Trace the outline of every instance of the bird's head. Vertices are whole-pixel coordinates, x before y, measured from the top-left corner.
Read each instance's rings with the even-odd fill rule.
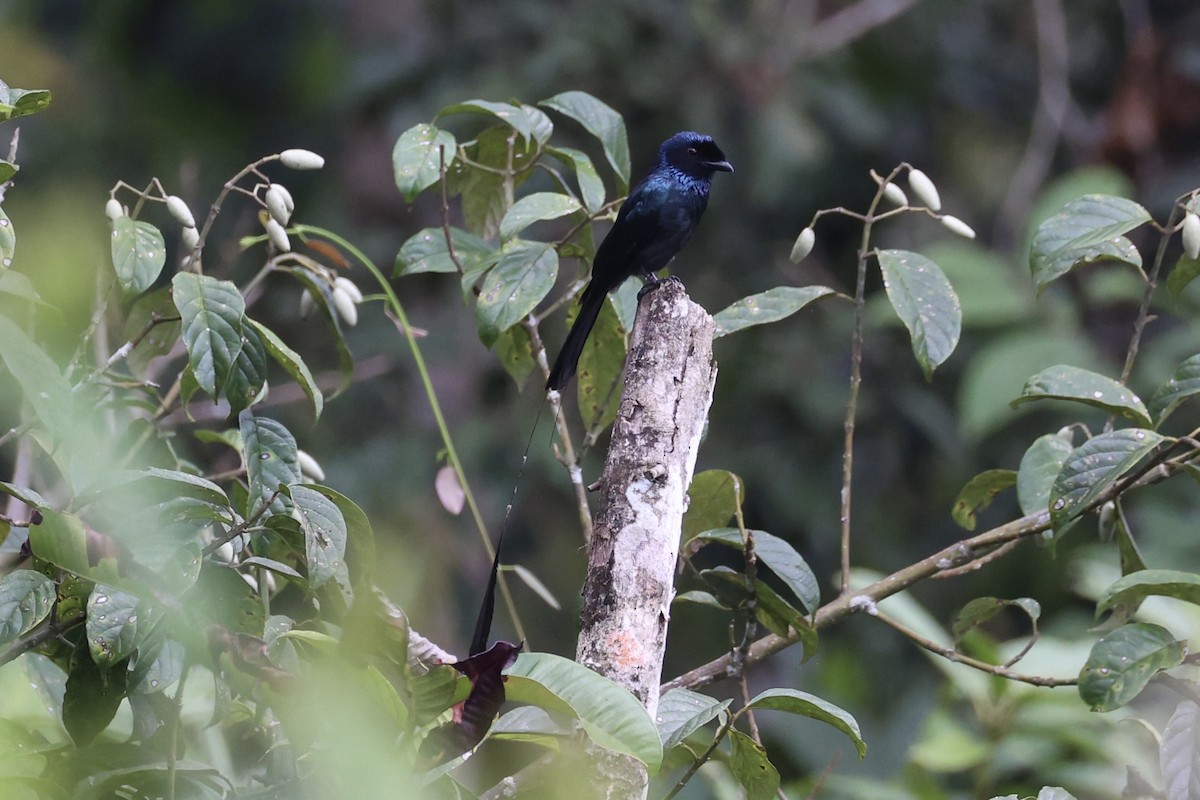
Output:
[[[666,140],[660,147],[660,163],[675,169],[693,178],[709,178],[717,171],[734,172],[733,168],[712,137],[694,132],[680,132]]]

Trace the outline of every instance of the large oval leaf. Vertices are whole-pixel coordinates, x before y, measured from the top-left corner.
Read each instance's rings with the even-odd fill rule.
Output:
[[[1051,490],[1050,501],[1051,523],[1056,531],[1083,512],[1100,494],[1164,441],[1164,437],[1150,430],[1133,428],[1119,430],[1098,435],[1072,451],[1064,463]]]
[[[1160,749],[1160,765],[1166,787],[1166,797],[1170,800],[1189,800],[1200,797],[1200,705],[1193,700],[1185,699],[1176,707],[1163,731]]]
[[[1114,260],[1141,267],[1141,255],[1123,234],[1151,220],[1149,213],[1138,204],[1122,198],[1105,195],[1086,195],[1068,203],[1060,213],[1046,220],[1039,226],[1032,243],[1030,257],[1031,269],[1039,292],[1048,284],[1078,265],[1104,260]]]
[[[967,530],[974,530],[977,520],[977,514],[986,509],[1000,492],[1016,484],[1017,473],[1011,470],[1001,469],[992,469],[974,476],[961,490],[952,507],[952,517],[962,527]]]
[[[397,186],[406,201],[411,203],[420,192],[439,180],[443,163],[442,151],[444,147],[444,167],[449,169],[456,156],[456,140],[452,134],[427,123],[421,123],[405,131],[398,139],[393,149],[392,158],[394,175]]]
[[[264,417],[255,417],[248,408],[239,414],[239,427],[242,438],[249,488],[246,513],[248,517],[259,512],[263,504],[271,500],[269,512],[274,514],[289,513],[290,504],[284,496],[275,496],[281,484],[288,485],[302,481],[296,455],[297,445],[294,437],[287,428],[277,421]]]
[[[830,725],[846,734],[853,742],[860,759],[865,757],[867,746],[862,737],[857,723],[853,716],[839,707],[811,694],[796,690],[781,688],[767,690],[757,695],[747,704],[746,708],[753,709],[776,710],[812,718]]]
[[[672,689],[660,697],[656,717],[664,753],[682,742],[691,734],[715,718],[732,703],[729,699],[721,701],[711,697],[684,689]]]
[[[1141,570],[1124,576],[1116,581],[1107,588],[1098,600],[1096,612],[1097,616],[1115,605],[1137,605],[1148,596],[1166,596],[1200,606],[1200,577],[1194,573],[1175,570]]]
[[[1078,689],[1081,697],[1094,711],[1111,711],[1124,705],[1140,693],[1150,679],[1161,670],[1176,666],[1182,662],[1186,650],[1185,643],[1176,639],[1168,630],[1157,625],[1145,623],[1134,623],[1118,628],[1100,639],[1094,646],[1080,673]]]
[[[951,355],[957,345],[961,331],[962,314],[959,300],[947,278],[935,263],[920,254],[901,250],[877,250],[876,254],[881,268],[885,288],[890,301],[897,314],[910,332],[914,353],[927,379],[931,378],[933,371]]]
[[[764,748],[747,735],[733,728],[729,733],[731,744],[730,769],[745,791],[745,800],[772,800],[777,797],[780,784],[780,776],[777,770],[768,759]]]
[[[299,524],[305,537],[306,549],[306,561],[310,586],[315,589],[334,577],[344,561],[348,534],[346,521],[341,511],[334,502],[314,489],[301,485],[293,485],[290,490]]]
[[[165,244],[161,232],[152,224],[126,216],[122,216],[112,221],[112,232],[111,251],[118,282],[127,295],[138,294],[150,287],[159,276],[165,264]]]
[[[819,584],[811,569],[791,544],[767,532],[755,530],[752,534],[754,539],[754,549],[759,561],[764,564],[792,590],[810,615],[819,607],[820,596]],[[741,550],[743,545],[740,530],[733,528],[725,528],[703,532],[696,539],[717,542]]]
[[[1052,489],[1064,463],[1074,449],[1068,429],[1066,437],[1057,433],[1042,435],[1025,452],[1020,463],[1017,476],[1018,501],[1023,514],[1030,515],[1048,511]]]
[[[557,192],[539,192],[521,198],[509,209],[500,222],[500,236],[506,239],[514,235],[535,222],[558,218],[579,211],[581,207],[579,201],[568,195]]]
[[[530,313],[552,288],[558,273],[558,259],[556,251],[548,244],[531,241],[515,241],[506,246],[498,263],[487,275],[483,283],[476,310],[476,323],[481,340],[489,347],[495,343],[500,333],[517,323]]]
[[[448,249],[444,231],[439,228],[425,228],[412,236],[402,245],[396,257],[394,272],[395,277],[427,272],[452,273],[458,269]],[[495,263],[501,253],[473,234],[455,227],[450,227],[450,238],[454,254],[466,274],[472,274]]]
[[[619,113],[593,96],[581,91],[567,91],[541,101],[539,105],[552,109],[574,119],[600,141],[607,159],[615,172],[622,192],[629,187],[630,160],[627,136],[624,121]]]
[[[480,113],[492,115],[511,127],[528,140],[543,144],[549,139],[553,129],[552,123],[544,113],[535,107],[504,102],[497,102],[482,100],[470,100],[446,107],[439,111],[438,117],[461,113]]]
[[[223,391],[232,412],[239,411],[252,405],[259,396],[266,383],[267,351],[262,338],[254,326],[244,324],[242,328],[242,348],[238,353]]]
[[[310,370],[300,355],[284,343],[280,337],[264,325],[250,318],[244,319],[258,334],[268,353],[297,383],[309,399],[313,409],[315,418],[319,419],[323,408],[324,398],[321,390]]]
[[[682,526],[683,538],[686,541],[705,531],[726,527],[733,518],[744,497],[744,487],[740,478],[731,472],[713,469],[700,472],[694,476],[688,490],[688,500]]]
[[[97,584],[88,599],[86,627],[87,639],[93,662],[102,670],[107,670],[131,655],[136,647],[138,630],[138,608],[141,600],[136,596],[103,584]]]
[[[651,775],[658,771],[662,758],[662,745],[654,722],[634,696],[613,681],[571,660],[547,653],[522,653],[507,673],[506,696],[511,701],[528,703],[551,711],[566,712],[578,718],[587,734],[595,743],[612,750],[632,756],[643,762]]]
[[[1160,425],[1174,410],[1182,402],[1189,397],[1200,393],[1200,353],[1185,359],[1176,369],[1169,380],[1157,389],[1148,402],[1149,413],[1154,417],[1156,425]]]
[[[571,148],[547,148],[548,153],[565,162],[570,164],[575,170],[584,206],[590,215],[599,211],[604,204],[606,193],[605,186],[589,156],[582,151]]]
[[[715,337],[721,337],[749,327],[778,321],[795,313],[808,304],[820,298],[836,293],[832,288],[822,286],[789,287],[782,286],[740,299],[715,315],[716,328]]]
[[[183,338],[189,354],[189,364],[199,386],[214,399],[225,386],[243,347],[242,329],[245,307],[243,299],[235,283],[189,272],[180,272],[172,279],[172,287],[174,302],[181,316]]]
[[[49,613],[56,598],[56,587],[53,581],[35,570],[18,569],[0,579],[0,643],[7,642],[25,634],[43,620]]]
[[[1046,368],[1030,378],[1026,383],[1020,396],[1010,402],[1013,407],[1032,400],[1047,399],[1065,400],[1087,404],[1124,417],[1140,425],[1148,427],[1151,423],[1149,412],[1139,397],[1127,387],[1114,380],[1086,369],[1061,364]]]

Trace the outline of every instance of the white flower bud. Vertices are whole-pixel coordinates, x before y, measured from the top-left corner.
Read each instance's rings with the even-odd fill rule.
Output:
[[[185,250],[190,252],[199,244],[200,234],[197,228],[193,227],[184,227],[181,236],[181,241]]]
[[[292,249],[284,228],[274,219],[268,219],[265,224],[266,232],[270,240],[279,251],[288,252]]]
[[[280,153],[280,160],[283,165],[289,168],[299,170],[306,170],[321,169],[324,165],[324,158],[314,152],[304,149],[289,149]]]
[[[908,176],[908,182],[917,199],[932,211],[938,211],[941,207],[941,201],[937,188],[923,171],[916,169],[910,169]]]
[[[264,201],[270,215],[274,219],[281,225],[285,225],[290,221],[291,212],[283,194],[278,191],[277,185],[273,185],[268,188],[264,194]]]
[[[213,554],[215,559],[226,564],[232,563],[235,554],[232,542],[226,541],[221,544]]]
[[[798,236],[791,251],[789,258],[794,263],[798,263],[808,256],[813,249],[815,242],[815,230],[810,226],[802,230]]]
[[[114,198],[110,198],[105,205],[105,215],[110,221],[114,221],[125,215],[124,209],[120,202]]]
[[[302,293],[299,305],[299,313],[302,318],[307,316],[314,309],[315,302],[311,292],[306,289]]]
[[[884,197],[893,203],[898,206],[908,206],[908,199],[905,193],[894,183],[889,182],[883,185],[883,193]]]
[[[287,211],[290,216],[293,212],[295,207],[293,198],[288,189],[283,185],[279,183],[273,183],[269,188],[282,197]]]
[[[1184,250],[1188,257],[1193,260],[1200,258],[1200,216],[1192,212],[1188,212],[1185,216],[1182,227],[1182,239]]]
[[[341,276],[337,276],[334,283],[335,288],[340,288],[346,292],[356,304],[363,302],[363,295],[355,283],[349,279]]]
[[[350,295],[345,290],[340,287],[335,287],[331,294],[332,302],[338,313],[346,323],[352,327],[356,325],[358,316],[357,307]]]
[[[179,196],[171,195],[166,198],[166,205],[169,212],[176,221],[186,228],[195,228],[195,221],[192,213],[185,202]]]
[[[944,215],[939,219],[945,227],[954,233],[969,239],[974,239],[976,235],[975,231],[968,225],[964,222],[956,217],[949,215]]]
[[[321,481],[325,480],[325,473],[315,458],[304,450],[298,449],[296,454],[298,466],[302,475],[317,481]]]

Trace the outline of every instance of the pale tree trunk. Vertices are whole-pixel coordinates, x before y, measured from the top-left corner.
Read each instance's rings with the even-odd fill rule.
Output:
[[[590,545],[576,660],[622,685],[640,699],[652,717],[656,714],[686,495],[711,401],[717,370],[712,355],[714,320],[699,306],[690,301],[680,283],[667,282],[648,293],[640,303],[626,367],[624,389],[599,487],[600,498]],[[624,800],[646,797],[647,775],[641,762],[594,746],[592,754],[597,773],[595,784],[601,797]]]

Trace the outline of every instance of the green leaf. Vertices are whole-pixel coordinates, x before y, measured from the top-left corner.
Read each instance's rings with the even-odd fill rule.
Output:
[[[289,347],[271,330],[264,325],[248,317],[244,319],[261,338],[262,343],[271,356],[297,383],[309,399],[314,411],[314,417],[318,420],[323,409],[324,398],[320,388],[301,356]]]
[[[334,331],[334,345],[338,355],[340,380],[339,388],[330,395],[331,400],[350,386],[354,371],[354,360],[346,343],[339,315],[331,304],[331,288],[326,281],[317,279],[309,269],[301,267],[293,267],[289,271],[306,289],[312,297],[316,306],[322,313]]]
[[[0,493],[16,498],[32,508],[44,511],[51,508],[49,501],[38,493],[31,489],[21,487],[0,480]]]
[[[1018,473],[1008,469],[992,469],[976,475],[963,487],[953,505],[952,517],[960,526],[967,530],[974,530],[977,522],[977,514],[986,509],[1000,492],[1016,484]]]
[[[1149,596],[1166,596],[1200,606],[1200,575],[1189,572],[1173,570],[1142,570],[1122,577],[1107,588],[1098,600],[1096,614],[1098,616],[1115,605],[1136,605]]]
[[[251,406],[259,396],[266,383],[267,353],[262,338],[253,326],[242,324],[242,347],[235,360],[223,392],[229,403],[232,413]]]
[[[1168,291],[1173,298],[1178,298],[1197,276],[1200,276],[1200,260],[1188,258],[1184,253],[1168,275],[1166,283]]]
[[[1178,640],[1166,629],[1149,623],[1135,623],[1119,627],[1096,642],[1080,672],[1078,689],[1081,699],[1095,711],[1112,711],[1130,702],[1158,672],[1181,664],[1186,651],[1185,643]]]
[[[132,342],[140,338],[137,345],[128,355],[127,362],[136,375],[145,376],[151,360],[170,353],[181,335],[181,324],[179,319],[162,321],[178,315],[174,304],[170,287],[164,286],[143,294],[134,301],[126,318],[123,332],[126,340]]]
[[[25,634],[46,618],[53,606],[58,591],[53,581],[37,571],[19,568],[0,579],[0,643],[7,642]]]
[[[716,326],[715,337],[721,337],[753,326],[775,322],[790,316],[817,299],[837,293],[832,289],[824,286],[811,286],[799,287],[782,286],[740,299],[713,316]]]
[[[487,347],[492,347],[500,334],[526,317],[553,287],[558,273],[558,259],[556,251],[546,243],[515,240],[507,243],[497,265],[487,275],[482,286],[476,309],[476,321],[480,338]]]
[[[621,324],[612,302],[606,299],[591,333],[585,343],[579,359],[577,371],[577,403],[584,426],[589,430],[607,428],[616,417],[622,393],[626,347],[626,332]]]
[[[876,250],[887,295],[895,311],[910,333],[914,353],[927,379],[931,379],[933,371],[951,355],[957,345],[961,330],[962,314],[959,301],[945,275],[936,264],[920,254],[901,250]]]
[[[1057,477],[1070,454],[1074,448],[1068,431],[1066,438],[1058,433],[1042,435],[1028,448],[1022,458],[1017,475],[1018,501],[1023,514],[1029,515],[1048,511],[1051,492]]]
[[[396,257],[393,277],[431,272],[442,273],[453,273],[458,271],[447,245],[444,231],[439,228],[425,228],[412,236],[402,245]],[[462,229],[450,227],[450,237],[455,256],[467,274],[475,273],[496,263],[500,256],[500,251],[490,246],[482,239]]]
[[[128,672],[121,663],[108,670],[103,670],[86,657],[75,660],[67,679],[63,699],[62,716],[63,724],[77,747],[82,747],[89,743],[109,725],[126,693]]]
[[[549,711],[566,711],[577,717],[593,742],[611,750],[632,756],[645,763],[650,774],[656,773],[662,760],[662,746],[656,726],[638,700],[626,690],[611,680],[571,660],[547,653],[522,653],[507,673],[506,694],[509,700],[538,706]]]
[[[514,325],[499,335],[495,345],[496,354],[506,372],[513,378],[519,389],[523,386],[529,375],[533,373],[537,366],[533,351],[531,338],[528,331],[522,325]]]
[[[405,131],[398,139],[393,149],[392,158],[395,181],[405,201],[411,203],[419,193],[439,180],[443,164],[442,149],[444,147],[444,167],[449,170],[456,157],[456,140],[452,134],[427,123],[421,123]]]
[[[757,695],[746,705],[747,709],[760,710],[776,710],[812,718],[830,725],[844,733],[854,742],[859,758],[865,757],[867,746],[863,740],[857,723],[853,716],[839,707],[820,698],[801,691],[783,688],[768,689]]]
[[[1200,797],[1200,703],[1185,698],[1173,711],[1163,731],[1159,755],[1161,768],[1166,789],[1166,797],[1176,800]]]
[[[501,220],[499,229],[501,238],[508,239],[535,222],[557,218],[580,211],[581,206],[579,201],[568,195],[557,192],[540,192],[528,195],[515,202]]]
[[[5,294],[19,299],[31,304],[35,304],[44,308],[58,310],[45,301],[38,293],[29,278],[22,273],[9,270],[7,271],[0,269],[0,294]]]
[[[428,673],[411,678],[407,684],[412,700],[413,718],[417,725],[427,725],[455,703],[465,699],[470,689],[470,682],[449,665],[434,666]]]
[[[776,798],[780,783],[780,777],[778,772],[768,759],[765,750],[750,737],[735,729],[730,729],[729,734],[731,746],[730,770],[744,789],[746,800],[772,800]]]
[[[685,689],[672,689],[660,697],[656,716],[660,738],[664,753],[681,743],[690,735],[718,716],[730,706],[732,700],[726,699],[721,701],[705,695]]]
[[[956,614],[951,627],[951,632],[955,642],[959,642],[968,632],[994,617],[1006,607],[1021,608],[1035,625],[1041,614],[1040,604],[1031,598],[1020,598],[1013,600],[991,597],[979,597],[970,601]]]
[[[755,552],[760,562],[764,564],[793,591],[808,613],[814,613],[820,604],[819,584],[812,571],[804,560],[791,544],[767,532],[755,530],[751,532],[753,536]],[[740,531],[734,528],[723,528],[702,533],[696,539],[721,543],[739,550],[743,547]]]
[[[162,272],[166,257],[165,244],[161,232],[152,224],[126,216],[121,216],[111,222],[112,231],[111,254],[118,281],[127,296],[138,294],[150,287]]]
[[[688,502],[684,513],[682,527],[683,540],[687,541],[705,531],[725,527],[730,523],[744,497],[744,486],[740,478],[732,472],[715,469],[700,472],[695,475],[688,490]]]
[[[1151,422],[1149,413],[1139,397],[1127,387],[1103,375],[1077,367],[1059,364],[1047,368],[1028,379],[1020,395],[1009,404],[1013,407],[1032,400],[1049,399],[1067,400],[1086,404],[1126,418],[1142,426],[1149,426]]]
[[[624,121],[619,113],[591,95],[580,91],[567,91],[542,101],[539,105],[559,112],[575,120],[600,141],[608,161],[616,174],[621,191],[627,190],[629,184],[630,162],[628,143]]]
[[[15,251],[16,239],[14,226],[2,207],[0,207],[0,274],[12,266]],[[1,184],[4,179],[0,179]]]
[[[344,562],[348,535],[347,524],[338,506],[325,496],[314,489],[301,485],[292,485],[291,495],[306,544],[306,559],[310,585],[315,589],[335,576],[340,565]]]
[[[187,272],[180,272],[171,280],[174,301],[182,320],[182,335],[189,354],[189,364],[199,386],[215,400],[228,382],[243,347],[243,321],[245,308],[244,301],[236,285],[229,281],[220,281],[208,276]]]
[[[1032,242],[1030,260],[1032,273],[1039,292],[1047,285],[1076,266],[1103,260],[1114,260],[1142,267],[1141,255],[1123,234],[1151,220],[1149,213],[1137,203],[1118,197],[1092,194],[1070,201],[1060,213],[1044,221],[1039,227]]]
[[[249,485],[248,505],[245,513],[247,517],[258,513],[262,505],[275,495],[281,484],[288,485],[302,481],[296,454],[297,446],[294,437],[280,422],[264,417],[257,417],[248,409],[239,413],[239,427],[244,447],[244,457]],[[288,514],[290,506],[285,497],[281,495],[272,500],[268,511],[272,514]]]
[[[1068,456],[1051,490],[1050,501],[1051,523],[1056,531],[1082,513],[1106,489],[1131,469],[1149,453],[1165,441],[1164,437],[1150,430],[1131,428],[1104,433],[1092,438],[1076,449]]]
[[[603,207],[606,196],[605,186],[589,156],[582,151],[571,148],[547,148],[547,152],[562,161],[571,165],[575,171],[584,207],[589,214],[595,214]]]
[[[757,620],[772,632],[782,637],[797,636],[802,645],[803,651],[802,663],[808,660],[816,654],[819,644],[817,631],[802,611],[796,608],[762,580],[755,580],[756,616]]]
[[[370,586],[373,578],[377,558],[373,530],[369,519],[363,510],[350,499],[330,488],[318,485],[309,485],[307,488],[319,493],[335,505],[340,512],[346,528],[346,561],[353,586]]]
[[[6,83],[0,80],[0,121],[4,121],[18,117],[33,114],[41,111],[48,107],[51,101],[51,92],[47,90],[28,90],[9,87]]]
[[[1161,425],[1166,418],[1187,398],[1200,393],[1200,353],[1186,359],[1177,367],[1169,380],[1157,389],[1148,402],[1149,414],[1153,416],[1156,425]]]
[[[544,145],[552,133],[553,127],[548,117],[536,107],[503,102],[496,102],[481,100],[470,100],[449,106],[438,112],[438,117],[461,113],[483,113],[492,115],[511,127],[528,140],[532,140]]]
[[[103,584],[97,584],[88,599],[86,629],[87,640],[93,661],[102,670],[108,670],[131,656],[136,646],[138,631],[138,608],[141,600],[136,596]]]
[[[19,170],[19,165],[13,163],[6,160],[0,159],[0,184],[4,183],[13,178]],[[9,266],[12,264],[5,264],[0,260],[0,266]]]

